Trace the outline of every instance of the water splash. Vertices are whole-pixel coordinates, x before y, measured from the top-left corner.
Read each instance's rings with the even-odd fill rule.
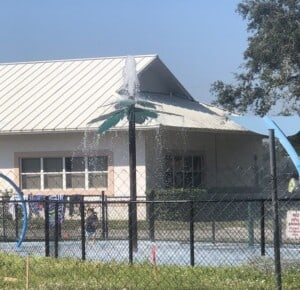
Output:
[[[72,158],[79,156],[89,157],[98,155],[97,150],[99,150],[99,144],[100,138],[99,136],[94,130],[86,129],[83,134],[83,136],[81,140],[79,145],[73,150],[72,154]]]
[[[133,56],[127,56],[123,72],[123,83],[122,90],[127,97],[134,99],[138,97],[139,91],[139,83],[137,75],[136,66],[136,62]]]

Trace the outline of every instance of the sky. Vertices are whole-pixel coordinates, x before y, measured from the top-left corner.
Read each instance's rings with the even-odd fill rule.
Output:
[[[210,90],[211,84],[218,79],[231,83],[234,79],[233,73],[237,72],[239,67],[243,62],[243,53],[247,47],[247,38],[246,21],[236,12],[237,4],[242,0],[47,0],[2,0],[0,6],[0,63],[48,60],[86,58],[134,55],[157,54],[194,98],[200,102],[209,103],[213,100]]]

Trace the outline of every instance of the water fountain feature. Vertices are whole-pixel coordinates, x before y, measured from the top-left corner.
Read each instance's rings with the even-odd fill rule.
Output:
[[[128,131],[129,139],[129,161],[130,183],[130,199],[133,203],[131,205],[130,212],[130,216],[131,234],[132,238],[130,242],[132,251],[136,252],[138,247],[137,242],[137,206],[135,202],[136,200],[136,152],[135,119],[135,115],[134,111],[135,105],[131,105],[128,114],[129,127]],[[127,57],[124,69],[124,73],[123,75],[124,81],[123,85],[129,99],[135,100],[137,96],[138,86],[138,81],[136,71],[136,67],[135,60],[131,57]]]
[[[88,124],[96,123],[102,121],[101,125],[98,128],[97,133],[101,135],[103,134],[111,128],[117,125],[122,119],[127,118],[128,122],[129,163],[130,178],[130,194],[131,206],[130,223],[132,232],[131,233],[132,238],[130,239],[132,252],[137,252],[137,216],[136,193],[136,135],[135,137],[136,129],[136,124],[144,124],[149,119],[155,119],[158,117],[158,113],[178,116],[176,114],[158,111],[155,104],[140,97],[139,88],[139,84],[136,67],[136,63],[134,58],[129,55],[126,59],[123,74],[123,84],[119,94],[121,97],[117,102],[113,103],[114,107],[114,111],[100,116],[90,121]]]
[[[137,99],[139,95],[139,81],[137,75],[136,68],[136,64],[135,60],[132,56],[128,56],[126,59],[124,68],[123,73],[123,86],[121,96],[126,96],[131,99]]]
[[[137,251],[137,215],[136,194],[136,138],[135,133],[136,129],[135,127],[136,123],[141,124],[150,118],[157,118],[157,113],[150,109],[155,109],[155,105],[144,100],[139,100],[139,84],[136,69],[136,63],[134,57],[128,56],[125,62],[123,73],[123,85],[121,91],[119,92],[121,96],[121,100],[115,103],[115,110],[114,112],[97,117],[88,123],[90,124],[101,121],[104,121],[98,129],[98,134],[103,134],[112,127],[118,124],[119,121],[126,117],[129,124],[128,130],[129,152],[130,191],[131,211],[130,218],[131,232],[130,247],[133,253]]]

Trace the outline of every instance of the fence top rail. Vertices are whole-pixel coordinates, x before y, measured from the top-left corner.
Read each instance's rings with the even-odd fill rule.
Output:
[[[255,202],[263,203],[266,202],[272,202],[272,199],[230,199],[208,200],[152,200],[154,201],[146,200],[134,200],[136,201],[130,200],[107,200],[103,202],[102,200],[92,200],[94,201],[84,200],[76,202],[61,200],[48,200],[44,199],[42,200],[26,200],[23,202],[27,204],[34,203],[41,203],[39,202],[50,204],[96,204],[94,203],[101,204],[128,204],[132,203],[137,204],[163,204],[161,203],[169,204],[173,204],[175,203],[180,204],[195,203],[193,204],[202,203],[227,203],[248,202],[250,203]],[[282,198],[277,200],[280,202],[285,202],[300,201],[300,198],[292,199]],[[17,200],[2,200],[2,203],[13,204],[17,204],[21,202]]]

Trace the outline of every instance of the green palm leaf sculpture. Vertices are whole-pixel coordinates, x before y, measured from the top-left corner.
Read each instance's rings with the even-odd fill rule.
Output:
[[[155,119],[158,117],[158,113],[152,109],[157,108],[154,104],[147,101],[142,100],[126,99],[127,100],[122,100],[114,104],[115,111],[107,114],[102,115],[90,121],[88,124],[96,123],[100,121],[104,121],[99,127],[97,131],[100,135],[104,134],[107,131],[118,124],[120,121],[126,117],[129,120],[132,111],[134,114],[135,123],[139,124],[143,124],[147,120],[151,119]]]

